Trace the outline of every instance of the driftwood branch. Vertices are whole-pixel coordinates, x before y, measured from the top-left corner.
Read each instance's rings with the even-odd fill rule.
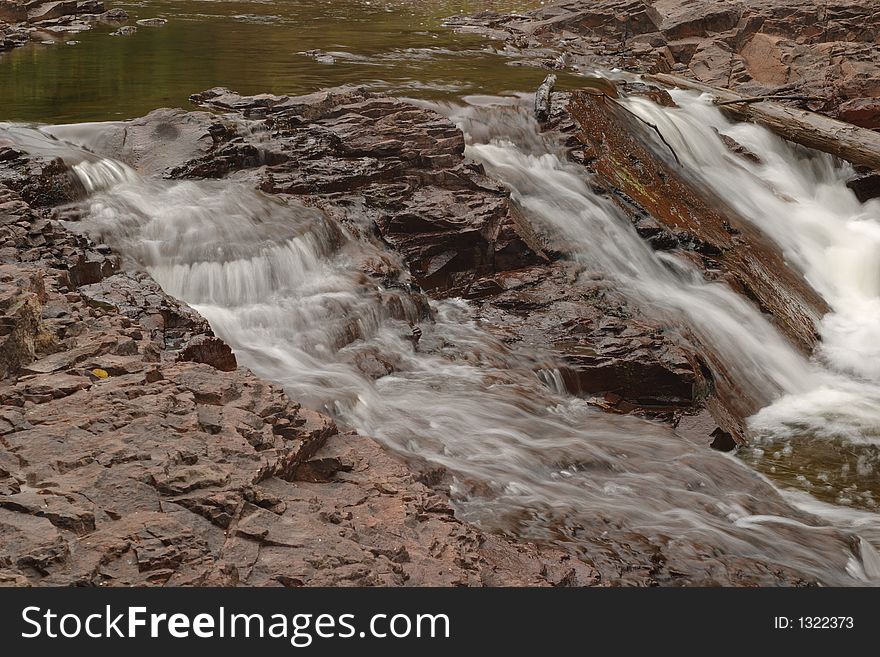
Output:
[[[719,106],[744,103],[747,104],[761,102],[769,100],[778,101],[784,100],[793,101],[819,101],[826,100],[820,97],[797,95],[766,95],[768,96],[747,97],[732,100],[720,101],[716,100],[714,104]]]
[[[655,74],[646,78],[668,86],[695,90],[713,95],[718,104],[724,104],[723,110],[737,120],[753,122],[770,130],[787,140],[837,156],[854,164],[880,170],[880,133],[840,121],[820,114],[786,106],[772,101],[746,103],[747,98],[734,92],[709,86],[686,78],[669,74]]]

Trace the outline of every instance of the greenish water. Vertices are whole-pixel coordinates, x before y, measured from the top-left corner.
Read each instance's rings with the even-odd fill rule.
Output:
[[[169,19],[165,27],[139,27],[133,36],[110,36],[119,26],[100,25],[50,45],[36,43],[0,55],[0,120],[20,120],[56,123],[131,118],[161,106],[188,106],[188,95],[220,84],[243,93],[301,94],[329,86],[354,83],[401,95],[430,98],[458,97],[476,93],[494,94],[535,89],[546,73],[535,68],[511,65],[512,59],[496,51],[504,46],[472,35],[457,34],[442,25],[444,19],[457,13],[472,14],[486,9],[523,10],[543,4],[535,1],[472,2],[449,0],[407,1],[399,0],[297,1],[275,0],[238,1],[186,0],[150,0],[138,3],[106,3],[130,12],[129,26],[137,19],[159,17]],[[303,52],[311,50],[334,52],[334,63],[321,63]]]

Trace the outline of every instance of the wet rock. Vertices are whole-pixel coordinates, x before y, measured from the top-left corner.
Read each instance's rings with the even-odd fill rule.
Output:
[[[451,123],[430,111],[344,87],[299,98],[266,96],[244,97],[220,88],[194,96],[194,100],[218,109],[231,110],[261,122],[248,128],[257,132],[266,155],[251,177],[266,192],[328,197],[335,206],[352,205],[371,218],[382,241],[403,256],[417,285],[433,296],[459,295],[479,301],[481,320],[498,329],[504,338],[543,352],[549,347],[560,366],[568,389],[588,397],[610,393],[620,396],[614,412],[642,411],[658,415],[675,409],[700,407],[711,385],[695,355],[671,343],[660,326],[650,323],[610,290],[581,285],[574,271],[549,259],[541,242],[508,199],[506,192],[463,159],[463,136]],[[228,169],[226,158],[232,147],[244,148],[249,137],[233,130],[224,132],[212,151],[172,171],[172,176],[224,175]],[[394,370],[394,364],[374,354],[351,351],[352,362],[368,376],[381,377]],[[394,285],[384,267],[377,274],[386,286]],[[286,157],[295,151],[301,159]]]
[[[552,93],[557,79],[555,75],[549,74],[538,88],[535,97],[535,115],[538,121],[542,123],[546,122],[550,118],[551,109]]]
[[[99,18],[103,22],[112,24],[117,23],[123,23],[128,21],[130,17],[128,13],[124,10],[119,8],[113,8],[101,14]]]
[[[838,118],[862,127],[874,129],[880,128],[880,98],[857,98],[846,101],[839,106],[838,111]]]
[[[354,222],[370,221],[382,242],[402,255],[418,288],[436,297],[457,295],[480,301],[482,319],[499,328],[505,338],[546,352],[560,365],[567,388],[589,398],[610,394],[618,396],[613,412],[646,412],[665,419],[672,409],[699,408],[712,385],[696,355],[672,343],[661,327],[648,321],[608,288],[580,284],[573,270],[552,261],[543,244],[509,200],[508,193],[463,158],[463,136],[449,121],[429,110],[350,88],[338,88],[303,97],[243,96],[218,88],[192,97],[195,101],[228,114],[208,120],[199,113],[184,114],[161,110],[124,128],[129,136],[124,150],[119,137],[106,140],[101,146],[109,156],[123,156],[145,171],[156,171],[146,135],[152,133],[153,116],[160,116],[173,127],[193,125],[199,138],[190,142],[193,159],[162,172],[173,177],[246,177],[267,193],[299,195],[351,228]],[[397,366],[384,356],[349,347],[344,352],[363,373],[377,378],[393,372]],[[364,271],[387,288],[399,287],[414,300],[412,284],[403,282],[394,263],[364,263]],[[668,233],[671,248],[687,241],[695,249],[715,254],[712,244],[669,233],[657,224],[657,239]],[[657,93],[645,85],[630,85],[632,93]],[[259,145],[261,157],[236,157]],[[165,143],[152,139],[156,153],[165,150]],[[348,219],[347,207],[356,208],[358,219]],[[132,138],[142,149],[131,151]]]
[[[716,129],[715,131],[719,138],[730,151],[754,163],[759,164],[761,163],[760,158],[753,152],[728,135],[718,132]]]
[[[566,390],[593,400],[602,408],[616,412],[638,411],[657,416],[669,411],[698,408],[710,391],[713,382],[702,371],[698,357],[687,349],[670,341],[662,326],[643,317],[609,284],[599,281],[588,284],[579,280],[579,270],[572,263],[558,262],[550,268],[535,268],[495,277],[500,290],[478,303],[476,312],[483,324],[507,342],[535,354],[550,353],[555,359]]]
[[[863,203],[876,198],[880,198],[880,172],[869,172],[858,175],[847,182],[847,185],[855,194],[858,199]]]
[[[71,172],[68,166],[59,158],[40,157],[16,158],[8,157],[3,163],[7,166],[0,167],[0,182],[18,193],[25,202],[34,207],[50,207],[67,203],[83,198],[84,190],[80,182]]]
[[[809,354],[815,344],[817,323],[827,310],[825,303],[806,283],[786,266],[779,251],[751,224],[734,213],[722,200],[691,184],[666,162],[668,151],[656,152],[644,145],[651,142],[646,127],[603,97],[581,92],[573,95],[568,109],[579,128],[577,137],[594,155],[588,165],[605,187],[613,200],[630,216],[637,228],[656,247],[699,255],[689,259],[704,269],[709,277],[725,271],[727,282],[757,303],[793,341]],[[719,398],[731,410],[734,417],[745,417],[755,410],[755,402],[737,391],[736,383],[728,379],[718,363],[709,358]],[[738,433],[735,426],[725,426],[726,430]]]
[[[220,88],[194,96],[193,100],[214,108],[234,110],[249,118],[265,117],[260,136],[261,157],[230,159],[230,154],[248,152],[250,136],[227,132],[207,155],[172,171],[175,176],[223,176],[231,169],[256,168],[264,192],[330,197],[337,203],[364,203],[383,240],[404,255],[419,286],[438,295],[466,295],[476,279],[497,272],[541,261],[540,246],[530,243],[510,208],[506,192],[465,160],[463,135],[449,120],[433,112],[400,101],[345,87],[301,97],[241,96]]]
[[[151,175],[162,175],[171,170],[212,151],[217,134],[225,131],[225,126],[217,117],[206,112],[188,112],[178,109],[158,109],[143,117],[120,124],[110,124],[96,139],[92,147],[98,153],[109,154],[144,173]]]
[[[601,536],[592,537],[587,555],[515,541],[460,522],[441,486],[449,485],[441,472],[417,479],[412,468],[366,437],[341,431],[329,417],[300,407],[279,389],[232,365],[230,354],[194,312],[167,296],[143,273],[94,266],[72,276],[71,264],[114,257],[59,227],[63,212],[36,211],[0,184],[0,254],[11,267],[40,270],[46,289],[39,316],[52,346],[32,360],[0,384],[0,488],[0,524],[11,513],[18,529],[0,533],[0,556],[25,548],[33,559],[3,565],[0,579],[21,584],[146,585],[586,585],[609,581],[639,584],[679,581],[707,583],[802,583],[797,573],[737,559],[717,560],[716,548],[683,540],[660,546],[651,538],[620,532],[610,550]],[[674,422],[710,409],[715,423],[703,438],[708,446],[715,428],[728,429],[713,393],[717,382],[702,357],[631,308],[610,284],[556,258],[560,248],[530,230],[505,192],[463,157],[464,138],[454,125],[431,110],[344,87],[302,97],[243,96],[218,88],[194,97],[216,113],[165,110],[122,126],[95,147],[98,153],[123,157],[142,172],[169,177],[232,177],[287,200],[306,203],[358,236],[384,248],[381,255],[352,262],[367,288],[377,290],[404,332],[432,317],[422,289],[437,297],[457,295],[470,297],[475,318],[511,346],[535,354],[536,376],[545,365],[598,408]],[[717,258],[729,247],[690,227],[649,226],[644,206],[638,219],[671,241],[669,248]],[[377,350],[360,349],[355,326],[339,347],[360,370],[378,379],[398,366]],[[30,166],[17,155],[0,167],[21,176]],[[418,349],[431,349],[436,336],[411,332]],[[55,496],[52,518],[38,513],[48,490]],[[769,489],[752,481],[745,497],[758,499]],[[599,525],[586,524],[571,530],[583,534]],[[403,312],[404,297],[419,318]],[[632,208],[648,201],[633,197]]]
[[[178,360],[207,364],[221,371],[234,371],[237,367],[237,361],[229,346],[221,340],[213,336],[199,335],[192,339],[180,352]]]
[[[28,11],[25,2],[15,2],[8,0],[3,0],[0,4],[0,20],[9,23],[16,23],[28,21]]]

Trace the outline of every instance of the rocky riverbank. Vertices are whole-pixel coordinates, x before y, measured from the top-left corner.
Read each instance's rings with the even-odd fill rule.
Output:
[[[570,68],[588,73],[598,68],[619,68],[632,72],[676,72],[715,87],[732,88],[748,96],[797,96],[795,103],[865,128],[880,128],[880,10],[872,0],[835,0],[819,3],[808,0],[762,0],[743,2],[736,0],[578,0],[556,2],[528,14],[504,15],[488,12],[473,18],[454,19],[450,23],[460,29],[506,41],[507,46],[550,68]]]
[[[553,70],[574,71],[591,76],[615,69],[644,74],[645,83],[612,83],[601,78],[587,79],[581,92],[550,94],[539,112],[547,130],[566,134],[571,157],[588,169],[598,190],[614,201],[630,218],[640,235],[656,250],[674,252],[700,267],[708,279],[720,279],[756,303],[799,348],[809,354],[816,345],[817,324],[829,308],[798,272],[790,269],[778,247],[746,220],[736,216],[726,203],[680,171],[674,150],[650,147],[661,133],[623,108],[618,97],[642,94],[663,105],[675,105],[664,89],[675,85],[707,91],[736,90],[723,99],[729,104],[745,98],[746,103],[723,107],[734,119],[760,122],[786,138],[833,153],[853,162],[857,173],[848,183],[861,201],[876,197],[880,174],[872,165],[880,155],[874,130],[880,128],[880,13],[872,3],[857,0],[817,4],[792,0],[767,0],[762,2],[666,0],[609,0],[597,2],[557,2],[525,14],[484,14],[449,20],[453,27],[504,42],[504,51],[526,62]],[[697,347],[714,372],[713,389],[726,408],[713,413],[726,430],[741,436],[740,419],[757,410],[707,350]],[[729,149],[741,158],[756,158],[728,136],[722,136]],[[763,122],[761,105],[750,103],[767,98],[768,114],[781,118]]]
[[[66,0],[46,2],[39,0],[1,0],[0,5],[0,52],[24,45],[30,42],[52,43],[87,30],[97,23],[120,25],[128,21],[128,15],[125,11],[118,9],[105,10],[105,4],[97,0]]]

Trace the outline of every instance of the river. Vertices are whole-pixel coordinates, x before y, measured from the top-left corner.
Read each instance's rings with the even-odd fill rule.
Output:
[[[434,323],[424,323],[421,347],[415,352],[381,294],[365,291],[352,268],[352,255],[379,249],[304,206],[277,203],[240,183],[159,181],[77,150],[100,132],[100,122],[84,127],[13,128],[18,140],[52,133],[76,143],[57,145],[90,191],[84,220],[74,228],[100,237],[147,269],[167,292],[192,304],[234,348],[241,363],[285,387],[291,397],[320,409],[418,463],[444,467],[454,475],[452,495],[461,517],[526,539],[565,544],[584,554],[606,550],[622,558],[658,550],[672,571],[680,550],[691,568],[751,559],[787,566],[829,585],[880,582],[880,521],[876,509],[880,390],[877,350],[880,307],[880,200],[861,204],[845,186],[849,166],[790,146],[757,126],[731,124],[712,105],[691,92],[676,92],[677,108],[663,108],[639,97],[627,101],[629,109],[658,126],[688,168],[777,243],[791,266],[802,273],[832,308],[821,324],[822,346],[811,359],[801,354],[751,303],[722,284],[706,281],[698,271],[651,250],[614,206],[593,192],[581,169],[565,161],[562,146],[543,136],[529,113],[529,96],[545,72],[523,66],[492,44],[442,28],[442,17],[475,10],[471,2],[314,2],[292,3],[148,2],[122,6],[138,17],[167,16],[170,23],[121,38],[101,29],[75,36],[77,44],[34,45],[0,57],[1,119],[54,124],[119,120],[169,105],[188,107],[188,94],[219,84],[244,92],[300,93],[351,82],[425,103],[454,120],[467,135],[467,154],[509,189],[536,230],[564,237],[568,257],[612,281],[639,309],[673,326],[684,325],[721,357],[730,372],[764,408],[749,420],[750,445],[732,456],[693,445],[662,424],[599,412],[537,372],[542,355],[515,352],[473,322],[466,301],[433,302]],[[354,321],[362,343],[395,359],[395,372],[374,381],[360,373],[339,343]],[[712,130],[728,133],[760,157],[759,164],[735,161]],[[400,298],[406,320],[418,322],[418,310]],[[500,8],[525,8],[531,3],[496,3]],[[575,76],[563,76],[562,87],[577,85]]]

